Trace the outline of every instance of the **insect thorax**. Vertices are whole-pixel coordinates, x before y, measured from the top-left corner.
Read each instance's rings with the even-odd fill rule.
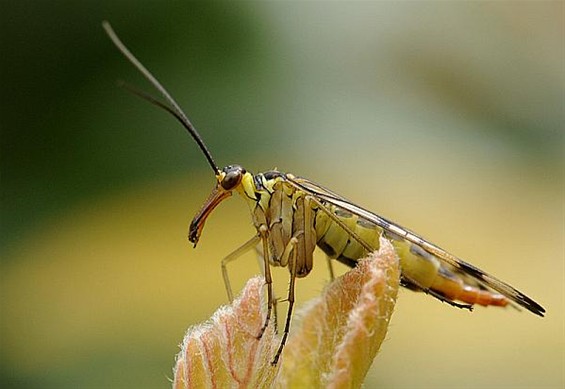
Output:
[[[367,250],[334,220],[338,219],[374,249],[378,249],[378,241],[381,229],[359,217],[318,199],[319,203],[312,200],[312,195],[301,190],[288,181],[285,174],[277,171],[272,171],[253,175],[248,172],[242,181],[240,193],[246,200],[250,208],[254,225],[258,231],[263,224],[268,228],[269,258],[272,265],[285,267],[289,265],[291,251],[289,245],[295,237],[297,276],[303,277],[311,271],[313,264],[313,252],[317,244],[329,257],[336,259],[350,266],[354,266],[357,260],[367,255]]]

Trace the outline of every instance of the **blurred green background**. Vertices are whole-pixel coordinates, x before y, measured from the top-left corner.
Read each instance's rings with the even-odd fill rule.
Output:
[[[186,241],[187,225],[215,183],[205,160],[180,126],[164,113],[115,87],[119,78],[148,90],[147,84],[114,48],[101,30],[100,21],[108,19],[127,45],[173,94],[200,131],[219,164],[240,163],[253,172],[277,168],[313,179],[364,206],[404,225],[528,293],[549,310],[545,319],[511,309],[478,308],[471,315],[406,290],[401,293],[387,339],[368,376],[367,387],[532,387],[561,388],[564,384],[564,115],[564,11],[562,2],[399,3],[189,2],[2,1],[1,6],[1,153],[0,386],[18,388],[168,387],[175,355],[187,326],[205,320],[225,299],[219,260],[251,236],[253,230],[247,208],[238,198],[224,203],[211,217],[196,251]],[[299,283],[299,302],[317,294],[327,280],[325,264]],[[236,289],[259,270],[252,254],[230,267]],[[275,272],[280,290],[286,288],[287,272]]]

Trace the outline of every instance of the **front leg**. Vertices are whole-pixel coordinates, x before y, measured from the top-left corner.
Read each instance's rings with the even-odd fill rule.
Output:
[[[222,273],[226,290],[228,297],[229,303],[233,302],[233,292],[227,269],[227,264],[237,259],[247,252],[256,247],[259,242],[261,238],[259,234],[257,234],[237,249],[224,258],[221,263]]]

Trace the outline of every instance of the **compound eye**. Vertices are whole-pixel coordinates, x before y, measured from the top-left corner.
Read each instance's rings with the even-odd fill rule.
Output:
[[[237,186],[240,182],[242,177],[242,171],[240,170],[232,170],[227,172],[225,176],[222,180],[221,182],[221,186],[226,190],[230,190]]]

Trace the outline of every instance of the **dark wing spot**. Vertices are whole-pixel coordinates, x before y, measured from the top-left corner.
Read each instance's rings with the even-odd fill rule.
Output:
[[[429,259],[433,257],[434,256],[423,249],[419,246],[411,243],[410,250],[411,253],[426,259]]]
[[[403,241],[404,239],[400,236],[390,231],[385,229],[384,232],[384,236],[387,238],[397,241]]]
[[[336,208],[334,212],[335,215],[339,217],[345,218],[349,218],[353,216],[354,215],[350,212],[339,208]]]
[[[546,311],[543,307],[524,294],[511,287],[510,290],[504,290],[497,288],[496,284],[500,284],[500,281],[493,283],[492,279],[479,269],[472,265],[462,261],[461,260],[458,264],[463,271],[483,282],[490,287],[505,295],[533,313],[543,317]]]
[[[362,227],[369,229],[376,229],[376,225],[373,223],[365,219],[361,218],[359,218],[356,222],[356,224]]]

